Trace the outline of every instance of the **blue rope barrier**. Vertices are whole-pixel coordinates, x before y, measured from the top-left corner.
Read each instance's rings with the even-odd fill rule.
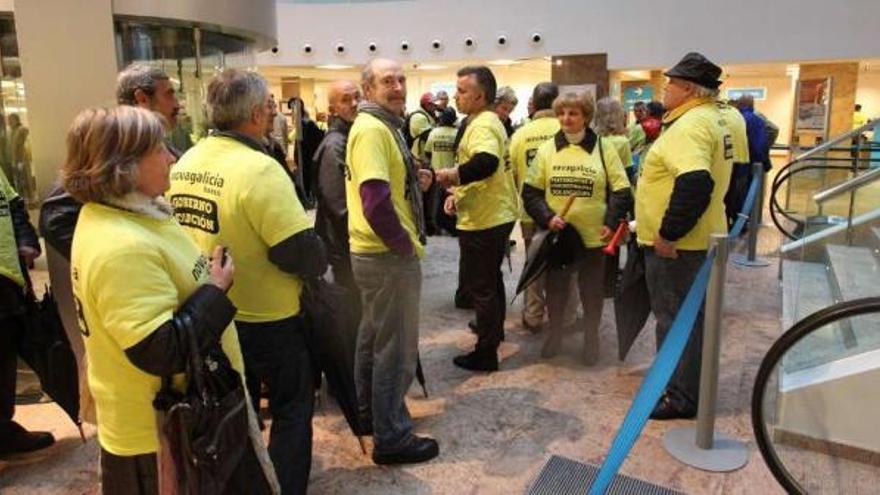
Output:
[[[650,415],[662,394],[677,366],[688,341],[693,326],[704,299],[716,250],[711,249],[696,276],[651,367],[645,377],[615,437],[595,480],[589,489],[589,495],[604,495],[641,433]],[[731,237],[738,236],[748,218],[756,197],[758,180],[753,179],[740,215],[730,232]]]

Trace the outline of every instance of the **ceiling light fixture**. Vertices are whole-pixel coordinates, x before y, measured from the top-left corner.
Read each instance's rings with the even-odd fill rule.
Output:
[[[495,59],[497,60],[493,60],[486,62],[490,65],[501,66],[508,66],[516,64],[520,63],[519,62],[515,60],[511,59]]]
[[[335,70],[339,70],[352,69],[353,67],[352,65],[334,64],[327,64],[323,65],[316,65],[315,67],[316,69]]]

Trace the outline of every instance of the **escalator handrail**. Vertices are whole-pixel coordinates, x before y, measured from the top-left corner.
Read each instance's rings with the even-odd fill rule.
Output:
[[[783,466],[771,445],[764,425],[763,408],[764,390],[778,363],[789,349],[814,331],[838,320],[870,313],[880,313],[880,297],[872,297],[842,302],[822,309],[802,319],[785,332],[771,347],[761,362],[754,384],[751,401],[751,416],[753,430],[760,453],[772,474],[788,493],[799,494],[807,493]]]
[[[799,168],[793,170],[789,170],[795,162],[791,162],[779,170],[775,177],[771,188],[770,201],[770,208],[771,218],[774,224],[781,233],[791,240],[798,240],[798,237],[786,230],[777,217],[778,214],[795,223],[803,223],[802,221],[787,214],[779,203],[777,197],[778,192],[782,185],[794,175],[803,171],[820,169],[835,170],[851,170],[852,167],[836,165],[805,165]]]

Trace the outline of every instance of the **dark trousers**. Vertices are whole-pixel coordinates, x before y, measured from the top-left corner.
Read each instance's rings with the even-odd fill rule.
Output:
[[[547,304],[550,328],[552,333],[561,332],[566,325],[570,324],[571,314],[569,298],[573,296],[571,278],[576,273],[578,292],[584,315],[584,327],[585,335],[591,344],[595,342],[601,320],[604,297],[604,277],[605,255],[600,248],[585,249],[581,257],[574,263],[564,268],[552,268],[547,271],[546,278]]]
[[[12,421],[15,409],[15,398],[17,371],[17,337],[20,331],[21,321],[18,317],[12,316],[0,317],[0,440],[3,440],[5,434]]]
[[[260,409],[261,384],[265,383],[269,391],[269,408],[272,420],[268,450],[284,495],[306,494],[311,464],[312,438],[312,421],[315,387],[311,362],[307,347],[302,318],[297,316],[278,321],[254,323],[236,321],[241,349],[245,364],[245,381],[256,411]]]
[[[457,219],[455,215],[449,215],[445,213],[444,206],[446,198],[451,194],[442,188],[438,188],[434,208],[435,212],[434,214],[436,227],[446,231],[452,235],[457,235],[456,223]]]
[[[159,495],[159,488],[157,456],[155,453],[132,456],[118,456],[110,453],[102,448],[100,451],[101,483],[103,495]]]
[[[133,456],[116,456],[101,448],[100,456],[102,495],[159,495],[159,482],[157,454],[145,454]],[[262,474],[262,469],[252,446],[248,446],[238,466],[230,476],[223,491],[224,495],[234,495],[249,494],[258,495],[271,493],[271,489]]]
[[[658,350],[664,340],[693,282],[700,267],[706,258],[706,251],[678,251],[678,259],[671,259],[657,256],[652,248],[645,247],[645,277],[650,299],[650,305],[656,319],[656,338]],[[687,344],[677,367],[667,387],[667,392],[678,395],[690,401],[696,406],[699,395],[704,310],[701,306]]]
[[[512,222],[488,229],[477,231],[459,231],[459,241],[461,254],[460,273],[460,288],[472,298],[475,310],[478,340],[476,346],[477,351],[491,353],[496,351],[503,337],[503,327],[506,314],[506,298],[501,267],[506,251],[510,234],[515,223]]]
[[[24,329],[24,322],[22,314],[24,301],[20,287],[9,279],[0,275],[0,442],[7,435],[14,415],[17,372],[17,354],[18,340]]]

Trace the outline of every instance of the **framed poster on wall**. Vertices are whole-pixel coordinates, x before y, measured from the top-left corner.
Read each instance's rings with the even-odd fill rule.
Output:
[[[805,130],[820,133],[826,140],[829,125],[832,88],[832,77],[821,79],[807,79],[798,81],[796,96],[796,109],[795,113],[796,119],[795,127],[797,131]]]

